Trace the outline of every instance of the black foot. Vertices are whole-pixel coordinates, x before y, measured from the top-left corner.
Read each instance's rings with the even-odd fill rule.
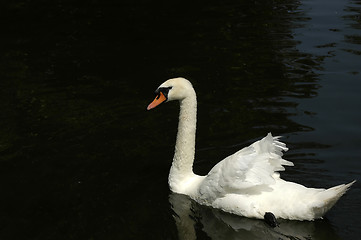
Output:
[[[267,224],[273,228],[278,227],[276,226],[280,226],[279,225],[277,221],[276,218],[273,213],[269,212],[266,212],[264,216],[264,219]]]

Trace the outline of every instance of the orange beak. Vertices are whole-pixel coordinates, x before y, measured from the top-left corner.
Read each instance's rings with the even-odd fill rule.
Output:
[[[153,102],[148,105],[147,110],[153,109],[154,108],[163,102],[167,100],[167,99],[161,91],[158,96],[157,94],[157,96],[153,101]]]

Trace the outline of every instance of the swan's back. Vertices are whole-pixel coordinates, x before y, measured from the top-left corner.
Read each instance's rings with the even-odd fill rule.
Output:
[[[274,184],[279,175],[277,171],[282,171],[286,169],[282,165],[293,166],[292,162],[282,159],[283,151],[287,151],[286,145],[278,140],[278,137],[274,137],[269,133],[265,138],[252,144],[229,156],[214,166],[205,179],[199,189],[200,194],[205,198],[204,201],[211,202],[215,199],[231,193],[242,194],[248,194],[252,193],[256,194],[260,191],[262,191],[270,185]]]

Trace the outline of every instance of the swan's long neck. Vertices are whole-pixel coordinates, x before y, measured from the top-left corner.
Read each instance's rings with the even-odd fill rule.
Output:
[[[178,129],[174,156],[172,165],[169,176],[169,184],[172,191],[180,193],[184,193],[180,188],[184,187],[186,180],[194,176],[193,171],[193,164],[195,152],[196,119],[197,106],[196,95],[193,89],[188,96],[180,101],[180,109]]]

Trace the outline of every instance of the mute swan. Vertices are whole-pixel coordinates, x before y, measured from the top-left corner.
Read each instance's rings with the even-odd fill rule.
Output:
[[[201,176],[194,174],[192,169],[195,151],[196,117],[197,105],[196,94],[192,85],[189,81],[183,78],[174,78],[166,81],[157,88],[155,100],[147,106],[147,110],[153,109],[164,101],[180,100],[180,111],[175,151],[168,181],[171,192],[187,195],[198,203],[222,210],[231,213],[245,217],[263,219],[266,213],[272,213],[277,218],[296,220],[313,220],[322,217],[350,187],[356,181],[326,189],[307,188],[302,185],[281,179],[278,171],[286,170],[283,166],[293,166],[292,162],[282,159],[282,151],[288,150],[285,144],[279,141],[279,137],[273,137],[270,133],[265,137],[229,156],[214,166],[206,176]]]

